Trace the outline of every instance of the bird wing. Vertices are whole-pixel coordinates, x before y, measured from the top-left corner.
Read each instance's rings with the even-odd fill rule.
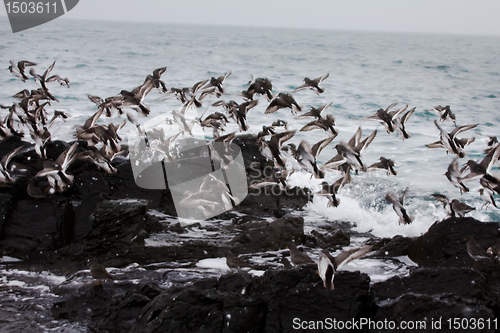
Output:
[[[475,128],[478,124],[474,124],[472,125],[466,125],[458,127],[457,127],[450,133],[450,137],[453,138],[458,134],[465,131]]]
[[[354,148],[355,147],[356,147],[360,140],[362,135],[362,131],[360,126],[353,136],[348,142],[348,145]]]
[[[331,143],[331,142],[335,137],[336,136],[331,136],[327,138],[320,141],[313,145],[313,146],[311,149],[312,155],[316,158],[318,157],[321,152],[327,145]]]
[[[352,261],[356,259],[358,259],[364,256],[373,249],[373,246],[369,245],[370,246],[366,246],[345,251],[335,257],[335,262],[338,270],[343,266]]]
[[[363,152],[374,139],[377,133],[377,130],[374,130],[371,134],[357,145],[355,146],[354,151],[355,151],[360,154]]]

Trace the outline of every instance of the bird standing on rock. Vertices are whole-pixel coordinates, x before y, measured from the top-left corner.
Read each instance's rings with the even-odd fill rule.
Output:
[[[90,267],[90,272],[93,278],[98,279],[109,279],[113,280],[114,279],[107,271],[103,266],[98,263],[97,259],[93,258],[89,259]]]
[[[293,264],[295,265],[310,264],[314,264],[314,262],[307,254],[303,253],[299,250],[298,249],[295,244],[292,244],[288,246],[290,250],[290,257]]]
[[[236,256],[230,251],[228,251],[225,257],[226,257],[226,262],[227,266],[231,269],[237,269],[246,267],[251,268],[251,266],[244,260],[243,259]]]
[[[467,236],[466,236],[465,240],[467,240],[467,251],[470,256],[471,257],[476,261],[484,259],[490,259],[490,257],[485,249],[479,246],[476,242],[473,236],[469,235]]]

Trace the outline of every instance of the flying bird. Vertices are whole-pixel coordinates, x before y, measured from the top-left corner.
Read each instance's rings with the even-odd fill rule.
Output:
[[[293,90],[293,92],[295,92],[306,89],[310,89],[314,91],[319,95],[319,94],[324,92],[324,89],[319,86],[320,83],[329,77],[329,72],[325,75],[314,79],[307,78],[309,77],[304,78],[303,82],[305,83]]]
[[[372,250],[373,246],[363,246],[365,247],[356,248],[344,251],[335,257],[334,257],[324,248],[321,253],[317,264],[318,266],[318,273],[322,280],[325,288],[329,291],[334,289],[334,281],[335,273],[348,263],[354,260],[359,259],[363,257]]]
[[[408,188],[406,188],[403,192],[401,198],[398,200],[394,194],[390,192],[386,194],[386,201],[392,204],[393,206],[394,211],[396,212],[399,217],[399,224],[410,224],[414,221],[414,216],[410,216],[407,212],[405,207],[404,206],[404,202],[407,192]]]

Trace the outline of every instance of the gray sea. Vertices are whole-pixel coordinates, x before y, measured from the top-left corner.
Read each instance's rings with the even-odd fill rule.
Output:
[[[459,199],[476,208],[470,215],[482,221],[500,221],[500,211],[493,207],[482,209],[478,182],[469,182],[470,192],[462,195],[443,175],[454,156],[447,155],[444,149],[431,149],[424,146],[438,140],[439,132],[433,122],[440,117],[431,109],[437,105],[450,105],[457,118],[457,125],[478,124],[475,129],[463,133],[460,137],[475,137],[475,141],[464,149],[468,156],[459,160],[460,166],[470,159],[479,161],[483,158],[489,135],[500,135],[500,37],[486,36],[274,28],[171,25],[158,23],[110,22],[60,19],[33,29],[13,34],[4,18],[0,23],[0,67],[9,67],[9,60],[29,60],[38,63],[37,69],[40,73],[56,59],[54,72],[72,81],[70,89],[53,85],[51,91],[60,101],[51,108],[68,111],[72,117],[65,123],[59,122],[52,138],[73,139],[74,125],[83,123],[98,108],[87,98],[88,94],[104,97],[116,95],[123,89],[130,90],[142,83],[145,77],[158,67],[168,67],[162,78],[169,87],[186,87],[204,79],[233,71],[225,83],[226,91],[221,99],[243,101],[239,95],[252,77],[267,77],[273,82],[273,93],[290,92],[302,83],[305,76],[312,78],[329,73],[330,77],[321,84],[326,91],[318,97],[311,89],[294,93],[295,100],[306,108],[334,102],[326,112],[334,115],[340,135],[320,154],[320,161],[325,162],[336,154],[335,142],[347,142],[360,126],[365,137],[376,129],[379,133],[362,156],[367,165],[378,162],[379,156],[394,159],[398,176],[389,176],[381,172],[353,176],[353,181],[340,192],[340,207],[327,209],[325,198],[315,198],[300,215],[304,215],[309,232],[316,225],[333,219],[349,221],[356,225],[355,230],[381,237],[391,237],[397,234],[417,236],[425,232],[432,223],[445,217],[447,212],[429,195],[436,192]],[[387,134],[381,123],[366,118],[392,103],[417,108],[406,126],[412,138],[402,141],[396,133]],[[256,133],[277,119],[288,120],[290,129],[299,129],[310,120],[297,120],[287,108],[265,116],[267,101],[261,97],[259,105],[248,113],[250,132]],[[398,225],[398,217],[384,198],[388,190],[398,195],[409,187],[407,200],[408,210],[416,219],[411,225]],[[33,81],[23,83],[5,71],[0,71],[0,104],[10,104],[14,93],[24,88],[33,89],[37,86]],[[181,108],[181,104],[174,98],[159,101],[159,92],[153,90],[144,101],[152,111],[150,117],[169,116],[172,110]],[[291,141],[297,144],[303,139],[312,144],[326,137],[325,131],[298,132]],[[317,189],[320,181],[310,179],[310,175],[297,172],[291,182]],[[206,98],[200,113],[215,100]],[[454,126],[451,121],[441,125],[450,132]],[[339,177],[338,173],[328,174],[328,180],[333,181]],[[135,130],[129,123],[121,133]],[[116,115],[111,121],[118,122],[123,120]],[[218,110],[212,106],[207,112]]]

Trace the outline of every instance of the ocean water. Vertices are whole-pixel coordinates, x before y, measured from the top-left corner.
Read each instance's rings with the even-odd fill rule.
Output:
[[[457,125],[477,123],[477,128],[466,132],[459,137],[475,136],[476,140],[465,149],[467,156],[458,162],[463,165],[468,159],[479,160],[483,158],[488,135],[497,135],[500,122],[500,37],[432,34],[238,27],[192,26],[146,23],[109,22],[60,19],[30,30],[13,35],[4,18],[0,23],[0,66],[9,67],[9,60],[25,59],[38,63],[37,71],[42,72],[56,59],[54,72],[72,81],[69,89],[53,84],[51,91],[61,102],[52,104],[51,109],[66,110],[72,115],[66,123],[59,122],[53,132],[53,138],[72,140],[75,125],[83,123],[98,108],[87,98],[88,94],[106,97],[118,94],[121,89],[131,90],[142,83],[145,77],[158,67],[168,66],[163,78],[168,87],[184,87],[231,70],[232,74],[225,83],[226,91],[222,99],[241,101],[240,92],[245,89],[251,77],[267,77],[273,82],[273,93],[289,92],[301,84],[304,77],[317,77],[329,73],[330,77],[321,84],[326,91],[318,97],[311,89],[294,93],[295,99],[305,108],[334,102],[326,112],[334,115],[340,135],[321,153],[320,161],[325,162],[336,154],[334,147],[340,141],[347,142],[359,126],[365,137],[375,130],[379,133],[363,155],[363,161],[368,165],[377,162],[381,155],[396,162],[397,176],[387,176],[384,171],[353,176],[353,182],[340,191],[340,207],[326,208],[326,199],[317,196],[302,212],[310,226],[335,220],[349,221],[356,225],[355,230],[372,233],[380,237],[388,237],[398,234],[416,236],[426,231],[433,222],[442,218],[447,214],[429,194],[437,192],[462,200],[477,208],[470,215],[484,221],[499,220],[500,211],[493,207],[483,210],[477,181],[469,183],[471,192],[463,195],[445,178],[444,173],[453,158],[442,149],[429,149],[424,145],[438,140],[439,131],[432,122],[439,116],[429,109],[436,105],[450,105],[457,117]],[[406,125],[412,138],[402,141],[396,133],[387,134],[380,123],[366,118],[392,103],[417,109]],[[311,119],[296,120],[288,109],[269,115],[263,114],[268,102],[261,96],[259,105],[250,111],[248,117],[250,132],[255,133],[278,118],[287,120],[291,129],[299,129]],[[11,96],[19,90],[37,88],[33,81],[23,83],[5,71],[0,71],[0,104],[9,104],[14,100]],[[398,225],[398,217],[384,198],[389,190],[398,196],[409,187],[407,202],[409,213],[416,217],[412,225]],[[160,94],[153,90],[144,101],[152,111],[150,117],[169,116],[171,111],[182,106],[175,98],[159,100]],[[318,130],[309,132],[298,132],[291,141],[297,144],[304,139],[312,144],[326,137],[326,132]],[[310,180],[309,174],[296,172],[290,182],[319,189],[319,180]],[[327,180],[333,181],[340,177],[339,172],[328,173]],[[217,99],[207,98],[200,112]],[[122,131],[123,136],[134,129],[129,123]],[[451,131],[454,124],[446,121],[442,126]],[[116,115],[110,121],[123,121]],[[207,112],[219,110],[211,106]],[[238,129],[233,126],[227,132]]]

